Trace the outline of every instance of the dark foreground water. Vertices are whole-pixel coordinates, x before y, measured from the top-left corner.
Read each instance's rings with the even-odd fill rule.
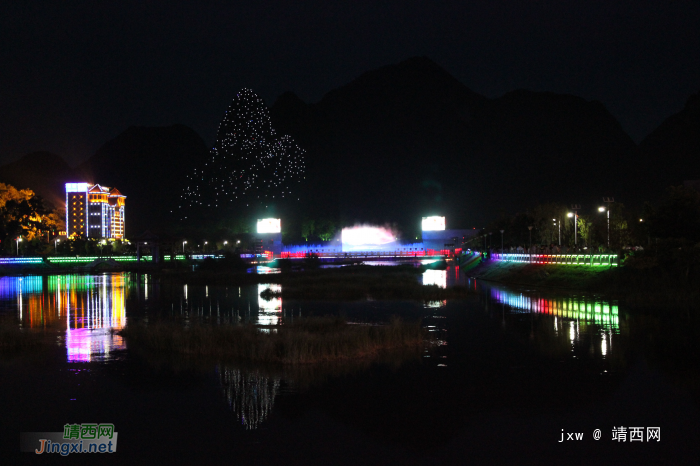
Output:
[[[697,319],[682,311],[661,317],[658,313],[631,313],[617,303],[582,294],[549,293],[487,285],[470,279],[453,267],[445,271],[426,271],[424,282],[447,286],[460,282],[476,289],[474,299],[420,304],[408,302],[325,303],[259,299],[259,293],[271,285],[224,287],[169,286],[139,274],[0,278],[0,315],[17,317],[23,328],[49,328],[56,345],[42,350],[0,355],[0,464],[48,463],[181,464],[632,464],[697,464],[700,454]],[[340,366],[291,369],[164,357],[138,352],[110,331],[139,320],[178,319],[185,325],[197,320],[223,323],[245,321],[273,324],[303,316],[343,313],[351,322],[385,322],[393,315],[420,321],[430,332],[433,350],[370,364],[360,361]],[[19,432],[62,432],[65,423],[113,423],[118,434],[118,450],[115,454],[58,456],[19,453]],[[626,442],[613,440],[613,430],[623,427]],[[568,434],[583,433],[582,440],[567,440]],[[660,441],[646,438],[650,432],[658,432]]]

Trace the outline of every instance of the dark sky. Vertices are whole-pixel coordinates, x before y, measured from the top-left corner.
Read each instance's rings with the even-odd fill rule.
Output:
[[[476,92],[493,98],[516,88],[573,94],[602,101],[637,142],[665,118],[681,109],[688,95],[700,91],[700,1],[696,0],[587,0],[389,1],[381,2],[335,0],[246,2],[226,1],[36,1],[4,1],[0,7],[0,163],[6,163],[30,151],[49,150],[64,156],[73,166],[91,155],[99,146],[131,125],[162,125],[181,123],[191,126],[210,144],[230,99],[240,87],[251,87],[271,105],[279,94],[290,89],[307,102],[317,101],[327,91],[351,81],[362,72],[418,55],[428,56]]]

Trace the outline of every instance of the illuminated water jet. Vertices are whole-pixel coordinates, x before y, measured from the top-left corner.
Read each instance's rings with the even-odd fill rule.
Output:
[[[364,251],[393,250],[398,246],[396,233],[389,228],[365,225],[356,225],[352,227],[343,228],[341,236],[342,240],[342,247],[343,251]]]

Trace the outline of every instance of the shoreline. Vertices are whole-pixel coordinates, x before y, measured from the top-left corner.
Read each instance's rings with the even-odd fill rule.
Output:
[[[487,261],[470,270],[470,275],[473,279],[513,286],[525,286],[554,291],[558,290],[570,292],[574,291],[603,294],[610,298],[621,300],[631,308],[670,309],[700,308],[700,287],[690,281],[683,282],[661,270],[651,270],[628,267],[595,267],[555,264],[530,264],[495,261]]]

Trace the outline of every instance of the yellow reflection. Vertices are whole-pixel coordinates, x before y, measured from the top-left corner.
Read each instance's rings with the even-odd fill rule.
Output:
[[[66,346],[69,361],[89,361],[96,357],[106,357],[113,349],[123,349],[125,345],[121,337],[112,334],[110,330],[123,328],[126,323],[125,309],[127,282],[124,274],[76,276],[23,277],[32,279],[33,287],[30,293],[23,292],[21,283],[17,295],[20,317],[24,325],[31,327],[39,327],[65,322],[66,334]]]

